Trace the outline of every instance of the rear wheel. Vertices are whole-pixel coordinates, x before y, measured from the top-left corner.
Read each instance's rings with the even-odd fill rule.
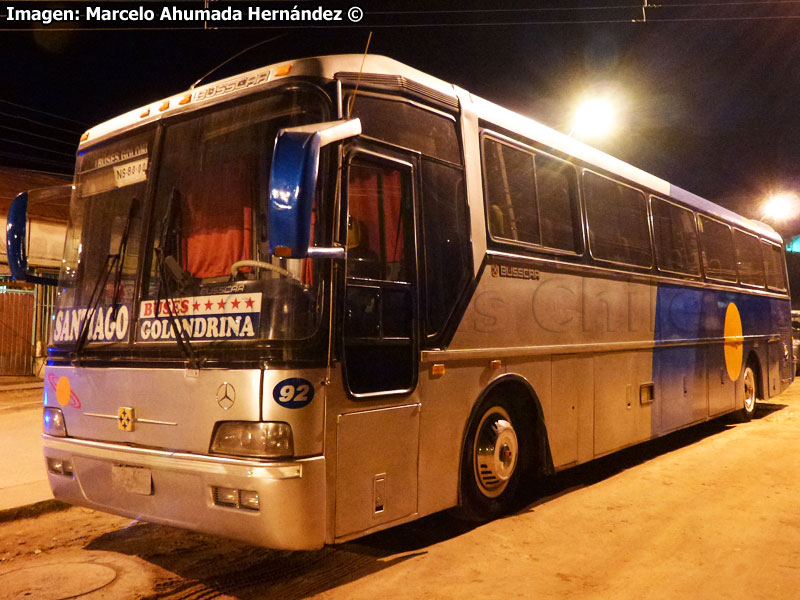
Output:
[[[463,451],[461,473],[461,516],[473,520],[486,520],[503,515],[513,508],[519,483],[530,447],[527,432],[518,429],[521,423],[512,406],[504,401],[489,399],[482,404],[470,426]]]
[[[755,413],[757,397],[757,388],[755,371],[752,366],[748,364],[745,368],[743,376],[743,387],[744,401],[743,406],[738,415],[741,422],[751,421]]]

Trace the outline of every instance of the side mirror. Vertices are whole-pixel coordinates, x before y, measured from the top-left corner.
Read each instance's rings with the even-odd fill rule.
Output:
[[[28,227],[28,206],[29,194],[42,192],[47,195],[67,193],[71,193],[71,185],[20,193],[16,196],[10,206],[7,218],[6,235],[6,246],[8,263],[12,278],[16,280],[46,285],[57,285],[58,280],[57,276],[37,275],[33,274],[29,268],[27,251],[28,245],[27,231]]]
[[[359,119],[346,120],[321,123],[279,130],[276,139],[270,174],[268,209],[269,231],[269,251],[279,257],[302,258],[308,256],[310,237],[311,219],[318,174],[320,149],[325,145],[361,134],[361,124]]]

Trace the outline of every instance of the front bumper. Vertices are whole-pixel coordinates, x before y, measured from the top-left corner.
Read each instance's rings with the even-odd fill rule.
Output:
[[[64,475],[47,471],[54,498],[69,503],[146,521],[227,537],[270,548],[296,550],[321,548],[325,541],[325,462],[322,456],[277,463],[180,453],[43,435],[45,458],[71,461],[73,474]],[[128,491],[111,475],[115,465],[138,467],[149,472],[153,479],[150,495]],[[253,510],[215,504],[214,486],[258,492],[260,509]]]

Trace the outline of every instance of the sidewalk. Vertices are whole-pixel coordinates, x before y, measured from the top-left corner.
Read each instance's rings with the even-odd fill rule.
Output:
[[[43,387],[43,379],[32,376],[0,376],[0,392],[7,391],[33,389],[39,389]]]
[[[4,377],[0,378],[0,440],[2,440],[2,452],[0,452],[0,515],[9,510],[52,499],[42,452],[41,434],[42,428],[42,381],[32,377]]]

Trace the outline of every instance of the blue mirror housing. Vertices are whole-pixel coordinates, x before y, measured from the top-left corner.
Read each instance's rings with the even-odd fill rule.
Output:
[[[10,206],[7,218],[6,239],[8,263],[12,277],[16,280],[25,280],[27,273],[27,265],[26,242],[28,192],[22,192],[15,197]]]
[[[284,130],[277,135],[270,176],[269,197],[269,251],[277,256],[296,257],[304,257],[309,244],[311,215],[316,187],[320,147],[318,135],[312,133],[288,132]]]
[[[276,256],[291,258],[303,258],[308,255],[311,227],[311,217],[316,189],[319,164],[320,149],[327,144],[361,134],[360,120],[353,119],[309,125],[281,130],[276,137],[270,175],[268,206],[268,221],[269,251]]]
[[[6,237],[6,246],[8,262],[11,275],[14,280],[50,285],[57,285],[57,278],[33,275],[29,272],[26,247],[28,192],[22,192],[15,197],[10,206],[7,218]]]

